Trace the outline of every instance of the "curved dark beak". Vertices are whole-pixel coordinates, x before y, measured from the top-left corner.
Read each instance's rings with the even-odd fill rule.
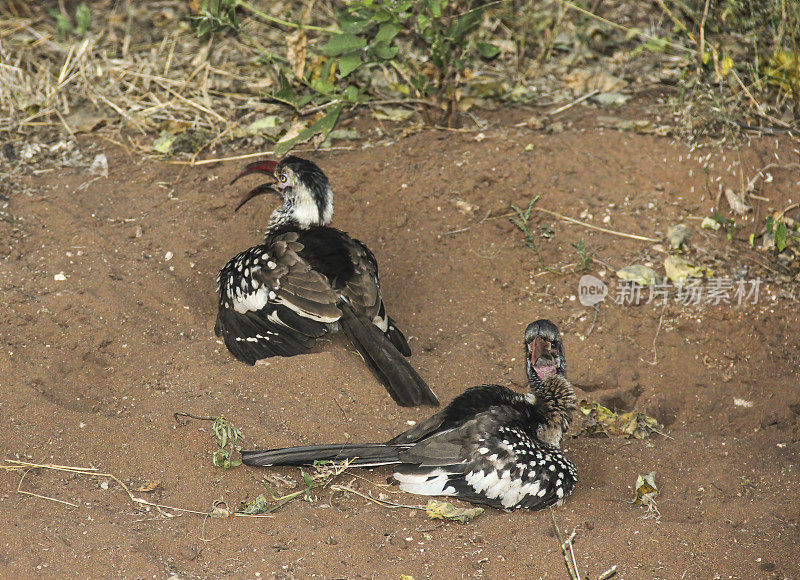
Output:
[[[280,192],[271,185],[273,184],[261,184],[247,193],[240,201],[234,211],[236,212],[246,203],[253,198],[257,196],[262,194],[273,193],[280,195]]]
[[[249,164],[230,182],[233,184],[242,177],[248,175],[256,173],[268,174],[274,177],[274,173],[277,167],[278,162],[271,160],[261,160]],[[235,213],[247,202],[258,195],[270,193],[281,194],[270,184],[262,184],[248,192],[240,201],[234,211]]]
[[[231,185],[244,176],[255,173],[263,173],[273,175],[277,166],[278,162],[271,160],[264,160],[258,161],[249,164],[231,181]]]

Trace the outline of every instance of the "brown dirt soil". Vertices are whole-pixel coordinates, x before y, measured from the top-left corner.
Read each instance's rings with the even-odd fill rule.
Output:
[[[473,132],[426,131],[368,148],[308,153],[328,173],[337,195],[334,224],[366,242],[379,257],[387,309],[411,340],[414,364],[445,403],[469,386],[489,382],[522,384],[521,339],[526,323],[543,316],[558,322],[563,332],[570,376],[586,398],[623,409],[637,408],[658,418],[666,435],[639,440],[568,437],[564,448],[579,470],[580,482],[566,504],[551,511],[564,532],[578,528],[574,551],[580,570],[593,579],[615,564],[620,578],[800,578],[798,470],[800,395],[796,339],[800,314],[786,287],[765,282],[756,305],[622,305],[606,300],[596,312],[578,302],[575,242],[583,238],[607,265],[594,264],[593,274],[635,263],[660,263],[665,256],[655,244],[614,236],[534,212],[533,226],[553,227],[554,235],[537,241],[544,262],[564,273],[548,273],[508,218],[492,219],[540,194],[537,206],[619,231],[660,238],[681,219],[692,226],[692,259],[735,272],[749,265],[747,278],[770,275],[768,257],[699,227],[699,216],[711,215],[720,183],[737,189],[770,160],[797,161],[794,144],[766,137],[735,149],[697,148],[661,137],[604,130],[593,122],[591,109],[576,108],[566,131],[550,134],[512,127],[511,118],[478,136]],[[214,446],[208,421],[176,422],[174,412],[225,416],[244,431],[246,447],[386,439],[432,411],[397,408],[342,339],[323,344],[312,354],[250,367],[236,362],[213,335],[216,271],[230,256],[258,241],[275,200],[262,198],[233,215],[234,203],[250,183],[227,186],[243,161],[191,167],[139,159],[104,141],[84,139],[84,158],[106,153],[111,175],[96,179],[84,168],[39,167],[10,188],[0,227],[2,299],[0,414],[5,458],[98,468],[133,486],[160,481],[155,492],[136,494],[155,502],[206,511],[220,498],[233,508],[265,491],[264,481],[283,494],[297,488],[274,474],[302,483],[297,469],[215,468],[210,461]],[[147,509],[132,503],[114,481],[35,469],[25,476],[21,489],[75,503],[74,507],[18,493],[21,472],[5,472],[0,480],[0,566],[9,577],[353,578],[568,577],[550,512],[487,512],[467,525],[432,521],[419,511],[383,508],[354,495],[320,489],[263,519],[221,519]],[[408,505],[425,502],[384,485],[390,469],[345,472],[337,481]],[[777,168],[758,193],[777,209],[797,201],[797,171]],[[659,517],[631,503],[637,474],[657,473]],[[456,199],[478,206],[469,216]]]

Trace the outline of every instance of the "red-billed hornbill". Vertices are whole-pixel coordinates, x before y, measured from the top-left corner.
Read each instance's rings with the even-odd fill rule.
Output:
[[[355,466],[395,465],[394,481],[405,491],[416,494],[450,496],[503,509],[539,509],[562,502],[571,493],[577,480],[576,468],[560,451],[561,438],[568,428],[576,405],[574,391],[565,376],[566,366],[560,334],[553,322],[542,319],[530,324],[525,331],[525,352],[526,368],[531,393],[522,395],[500,385],[484,385],[468,389],[442,410],[423,422],[383,444],[349,444],[310,446],[260,451],[241,451],[243,463],[253,466],[307,465],[317,461],[349,461]]]
[[[403,406],[438,405],[438,398],[406,360],[411,353],[405,337],[386,313],[381,295],[376,258],[365,244],[330,226],[333,210],[333,194],[327,178],[320,168],[310,161],[289,155],[279,162],[261,161],[249,164],[234,180],[253,173],[263,173],[273,176],[277,182],[260,185],[244,196],[236,210],[258,194],[275,193],[282,197],[284,203],[272,213],[263,243],[236,255],[221,269],[217,277],[219,308],[215,329],[235,358],[252,365],[259,359],[275,356],[292,356],[308,352],[317,339],[340,328],[345,332],[372,372],[398,404]]]

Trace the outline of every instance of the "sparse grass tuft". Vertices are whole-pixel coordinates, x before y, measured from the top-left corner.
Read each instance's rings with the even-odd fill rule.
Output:
[[[583,238],[580,238],[578,242],[572,243],[572,245],[576,250],[581,261],[580,262],[579,269],[584,272],[589,271],[594,260],[594,253],[585,243]]]
[[[541,196],[537,195],[529,202],[528,207],[524,210],[514,205],[511,206],[516,214],[508,218],[523,234],[525,244],[534,251],[544,269],[551,272],[556,272],[546,264],[536,244],[536,238],[534,233],[530,228],[531,215],[534,209],[534,205]],[[545,233],[543,237],[550,237],[551,233]]]

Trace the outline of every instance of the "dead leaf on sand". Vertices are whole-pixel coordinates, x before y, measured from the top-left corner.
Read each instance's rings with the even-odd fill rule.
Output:
[[[455,521],[462,523],[467,523],[484,512],[484,508],[457,508],[451,503],[430,499],[426,507],[426,512],[431,519],[441,519]]]

